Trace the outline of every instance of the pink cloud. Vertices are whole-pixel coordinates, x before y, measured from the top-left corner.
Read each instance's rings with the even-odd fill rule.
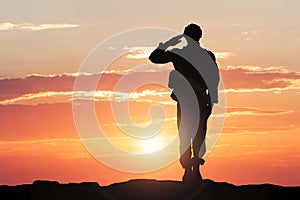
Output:
[[[229,67],[219,69],[227,92],[275,92],[279,93],[284,90],[296,89],[300,89],[300,72],[290,71],[282,67],[274,67],[264,68],[256,66],[227,66]],[[9,101],[18,98],[30,95],[37,96],[42,93],[48,92],[49,95],[52,92],[60,92],[58,93],[64,92],[70,94],[73,90],[74,81],[77,74],[65,74],[61,75],[31,75],[24,78],[20,78],[4,79],[0,80],[0,101]],[[97,89],[99,90],[112,91],[117,83],[124,74],[120,73],[111,72],[109,73],[104,73]],[[130,77],[130,80],[138,80],[143,79],[148,80],[151,76],[154,80],[159,79],[167,81],[169,70],[162,70],[164,71],[150,72],[134,72],[125,75]],[[88,81],[98,79],[100,74],[86,74],[81,76]]]

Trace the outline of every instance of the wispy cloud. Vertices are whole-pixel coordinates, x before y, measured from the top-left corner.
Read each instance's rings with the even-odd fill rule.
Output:
[[[88,100],[100,102],[101,101],[109,101],[122,102],[126,101],[145,102],[153,102],[165,105],[171,105],[175,104],[169,99],[170,91],[165,91],[145,90],[137,92],[131,92],[109,91],[105,91],[101,90],[99,91],[75,91],[77,92],[69,91],[50,91],[35,93],[26,94],[13,98],[7,99],[0,101],[0,105],[20,104],[25,105],[35,105],[45,103],[58,103],[69,102],[73,100]]]
[[[275,134],[280,134],[289,132],[293,132],[294,134],[298,134],[299,130],[300,132],[300,128],[298,125],[292,124],[288,125],[278,124],[277,125],[271,124],[271,126],[265,125],[267,126],[256,126],[252,124],[250,126],[249,124],[246,126],[234,126],[230,125],[228,126],[225,125],[222,133],[229,135],[235,136],[247,134],[260,135]]]
[[[19,103],[26,104],[37,104],[38,100],[45,103],[49,102],[69,102],[72,98],[72,93],[74,82],[76,77],[81,76],[84,81],[98,80],[101,74],[76,73],[55,75],[43,75],[35,74],[22,78],[0,79],[0,104],[15,104]],[[220,68],[221,75],[226,89],[219,92],[236,93],[271,92],[279,94],[284,91],[294,91],[299,93],[300,87],[300,73],[278,66],[265,68],[257,66],[229,66],[224,68]],[[78,93],[76,97],[86,99],[90,98],[101,101],[105,99],[107,100],[112,98],[116,101],[122,101],[127,100],[139,102],[152,102],[152,89],[147,91],[137,93],[123,92],[114,92],[115,87],[123,76],[128,76],[128,80],[136,80],[146,78],[153,77],[153,80],[167,80],[170,69],[166,66],[158,67],[159,71],[152,72],[150,68],[146,68],[141,71],[132,70],[122,74],[114,70],[107,71],[102,73],[101,80],[97,90],[102,92],[91,93],[87,91],[84,93]],[[155,100],[159,103],[166,105],[174,105],[168,100],[170,91],[166,90],[155,94]]]
[[[128,54],[126,56],[127,58],[132,59],[144,59],[149,57],[151,53],[155,48],[156,47],[123,47],[125,48],[123,49],[128,51]]]
[[[263,92],[273,92],[275,94],[280,94],[284,91],[293,90],[299,90],[300,88],[300,86],[297,87],[293,86],[289,86],[291,87],[279,88],[281,87],[271,88],[250,88],[236,89],[230,88],[232,89],[226,89],[225,92],[228,93],[246,93]],[[297,93],[299,93],[298,91]]]
[[[260,32],[261,31],[255,30],[251,30],[253,31],[243,31],[242,34],[244,37],[242,39],[246,41],[253,41],[256,34]]]
[[[225,68],[221,68],[221,72],[226,88],[226,92],[247,92],[245,93],[254,92],[273,92],[279,95],[281,91],[292,90],[296,90],[300,89],[300,72],[291,71],[286,68],[279,66],[268,67],[264,68],[259,66],[228,66]]]
[[[289,73],[293,73],[294,72],[287,70],[289,69],[282,67],[284,66],[277,66],[265,67],[249,65],[242,65],[240,66],[228,66],[224,69],[231,70],[243,70],[248,74],[256,74],[260,73],[261,74],[266,73],[270,73],[274,74],[279,73],[285,73],[285,74]],[[300,74],[296,72],[296,74],[300,75]]]
[[[225,110],[227,110],[226,115],[227,117],[234,116],[275,116],[289,114],[293,112],[293,110],[269,110],[260,108],[248,107],[244,107],[240,108],[236,107],[230,107]]]
[[[149,57],[151,53],[156,47],[123,47],[125,48],[123,49],[128,51],[128,54],[126,56],[127,58],[132,59],[144,59]],[[235,55],[231,52],[214,52],[215,55],[217,59],[224,59],[230,57]]]
[[[88,92],[84,91],[75,93],[74,96],[75,99],[91,100],[93,99],[97,101],[109,100],[118,101],[116,102],[131,101],[136,101],[140,100],[148,102],[151,98],[152,97],[169,97],[170,93],[170,91],[163,91],[149,90],[147,89],[142,91],[136,92],[130,92],[110,91],[94,91]]]
[[[229,57],[233,56],[235,55],[231,52],[214,52],[215,55],[217,59],[225,59]]]
[[[41,24],[23,23],[15,23],[7,22],[4,22],[0,23],[0,31],[20,30],[38,31],[52,29],[62,29],[79,27],[79,25],[77,24],[60,23],[54,24]]]
[[[72,94],[72,92],[61,92],[47,91],[49,92],[44,92],[25,94],[23,95],[18,97],[4,100],[0,101],[0,105],[18,104],[29,105],[35,105],[43,103],[55,103],[66,102],[70,101]]]
[[[161,124],[163,122],[175,122],[177,121],[177,117],[167,117],[165,118],[154,118],[152,122],[150,121],[143,122],[139,123],[129,123],[131,122],[118,123],[104,124],[104,126],[111,126],[126,127],[137,126],[144,127],[148,126],[152,123],[153,124]]]

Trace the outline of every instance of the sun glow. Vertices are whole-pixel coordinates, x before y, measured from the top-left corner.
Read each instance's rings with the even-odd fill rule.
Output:
[[[156,138],[146,139],[141,141],[140,143],[140,147],[141,153],[153,153],[160,150],[161,149],[165,146],[161,138],[159,137],[154,137]]]

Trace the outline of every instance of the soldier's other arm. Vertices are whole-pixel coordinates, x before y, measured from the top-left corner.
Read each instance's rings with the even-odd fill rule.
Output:
[[[215,62],[216,62],[216,58],[213,52],[208,50],[206,50],[207,52],[213,60]]]
[[[210,97],[211,95],[211,100],[212,104],[218,104],[218,87],[220,79],[219,70],[218,66],[216,62],[216,58],[213,52],[206,50],[207,52],[215,63],[215,67],[216,67],[215,71],[216,75],[216,80],[214,81],[216,81],[214,90],[212,91],[211,92]]]

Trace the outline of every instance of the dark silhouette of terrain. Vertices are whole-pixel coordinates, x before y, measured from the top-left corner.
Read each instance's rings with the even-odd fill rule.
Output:
[[[44,181],[37,180],[32,184],[19,185],[15,186],[0,186],[0,197],[2,200],[7,199],[17,199],[21,200],[25,199],[58,200],[66,200],[70,199],[75,200],[117,199],[128,200],[132,199],[151,200],[158,199],[156,200],[166,199],[170,200],[199,199],[243,199],[259,200],[272,199],[300,199],[300,186],[290,187],[286,187],[269,184],[253,185],[246,185],[238,186],[226,183],[220,183],[209,180],[204,180],[196,184],[191,184],[175,181],[162,181],[138,179],[140,180],[131,180],[127,182],[117,183],[107,186],[100,187],[98,183],[88,182],[79,183],[59,184],[58,182]]]

